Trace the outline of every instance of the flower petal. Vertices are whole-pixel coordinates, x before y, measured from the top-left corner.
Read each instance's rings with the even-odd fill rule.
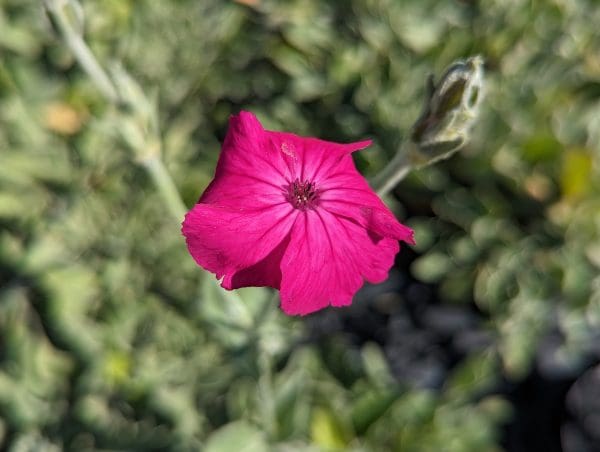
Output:
[[[332,172],[349,169],[348,165],[355,167],[349,154],[357,150],[362,149],[370,145],[372,141],[368,140],[346,144],[336,143],[309,137],[302,137],[291,133],[267,131],[274,148],[280,151],[281,155],[288,166],[292,179],[309,180],[318,184],[321,179]]]
[[[291,233],[290,243],[281,261],[282,278],[281,283],[281,306],[284,312],[289,315],[305,315],[323,308],[329,305],[333,298],[340,304],[347,304],[351,301],[354,287],[362,283],[362,278],[353,271],[349,271],[341,267],[342,262],[337,262],[338,255],[335,251],[328,232],[316,211],[308,211],[298,216]]]
[[[280,257],[272,254],[281,243],[285,241],[291,229],[296,213],[289,204],[261,209],[235,209],[198,202],[186,216],[182,226],[182,232],[185,237],[189,251],[197,263],[208,271],[215,273],[218,279],[223,278],[222,286],[228,289],[245,285],[269,285],[277,283],[277,275],[272,274],[273,268],[278,268]],[[236,274],[243,272],[236,281]],[[269,255],[274,261],[270,262]]]
[[[386,279],[399,247],[397,240],[384,237],[377,241],[373,240],[365,228],[348,219],[336,216],[324,210],[308,211],[298,216],[291,232],[290,242],[281,262],[282,277],[281,282],[281,305],[284,312],[290,315],[305,315],[330,305],[343,306],[351,304],[353,296],[363,284],[364,279],[373,282],[380,282]]]
[[[377,236],[392,238],[414,244],[413,230],[398,222],[394,215],[389,209],[371,189],[364,178],[354,168],[355,175],[348,173],[339,173],[321,184],[320,205],[324,209],[333,214],[354,220]]]
[[[234,274],[231,279],[231,283],[227,289],[234,289],[251,286],[256,287],[262,287],[264,286],[279,289],[282,275],[280,267],[281,259],[289,244],[289,235],[266,256],[255,264],[249,267],[243,269]]]
[[[282,187],[286,185],[289,178],[287,166],[269,139],[269,132],[265,131],[255,115],[249,112],[242,111],[237,115],[231,116],[227,132],[217,166],[214,179],[207,188],[200,199],[201,202],[236,207],[243,204],[243,200],[248,198],[268,202],[284,199],[282,195]]]

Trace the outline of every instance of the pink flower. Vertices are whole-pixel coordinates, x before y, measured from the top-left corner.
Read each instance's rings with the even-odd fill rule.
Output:
[[[281,132],[265,131],[253,113],[242,112],[231,118],[214,178],[198,202],[185,217],[182,227],[189,251],[198,264],[222,279],[222,286],[228,290],[248,286],[269,286],[280,290],[281,308],[289,315],[305,315],[329,306],[346,306],[351,304],[353,296],[366,280],[373,283],[384,282],[399,250],[399,240],[413,244],[413,231],[398,222],[356,169],[350,154],[369,145],[371,140],[348,144],[340,144]]]

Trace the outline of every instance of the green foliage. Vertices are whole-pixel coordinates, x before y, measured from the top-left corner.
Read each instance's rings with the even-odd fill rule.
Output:
[[[600,10],[593,0],[535,2],[487,0],[477,2],[364,0],[345,2],[307,0],[197,1],[158,2],[149,0],[87,1],[71,18],[130,103],[127,108],[108,102],[63,44],[37,0],[0,0],[0,443],[12,450],[250,450],[299,451],[335,450],[462,451],[499,450],[499,427],[511,417],[511,404],[491,392],[501,377],[518,380],[532,368],[545,333],[556,328],[563,338],[551,357],[560,369],[576,369],[590,352],[600,324],[600,127],[599,86]],[[159,152],[187,206],[192,205],[211,178],[228,115],[242,108],[253,110],[267,126],[344,142],[374,136],[375,146],[357,157],[357,163],[368,176],[383,168],[419,114],[428,72],[439,72],[454,60],[478,53],[485,59],[487,88],[471,144],[451,159],[413,173],[395,192],[412,216],[406,220],[416,231],[418,257],[409,270],[417,280],[435,285],[438,302],[466,307],[474,302],[483,315],[492,342],[459,362],[438,390],[416,388],[397,382],[379,346],[368,342],[356,351],[341,334],[333,334],[332,347],[306,341],[305,319],[283,317],[271,292],[259,288],[225,293],[191,261],[166,201],[155,187],[160,176],[143,171],[146,152]]]

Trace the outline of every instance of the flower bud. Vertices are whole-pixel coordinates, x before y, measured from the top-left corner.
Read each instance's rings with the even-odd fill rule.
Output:
[[[483,61],[481,57],[475,56],[466,60],[453,63],[445,72],[437,84],[434,83],[433,76],[429,77],[427,83],[428,95],[424,104],[423,112],[412,128],[411,141],[415,144],[411,148],[412,158],[416,163],[425,165],[450,156],[465,144],[469,137],[470,130],[477,116],[478,108],[482,98],[483,80]]]

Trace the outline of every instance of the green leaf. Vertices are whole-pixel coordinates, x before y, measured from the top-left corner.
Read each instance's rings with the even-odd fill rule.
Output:
[[[250,452],[263,451],[268,452],[269,448],[263,433],[255,427],[248,423],[243,421],[238,421],[226,425],[210,435],[203,450],[206,452]]]

